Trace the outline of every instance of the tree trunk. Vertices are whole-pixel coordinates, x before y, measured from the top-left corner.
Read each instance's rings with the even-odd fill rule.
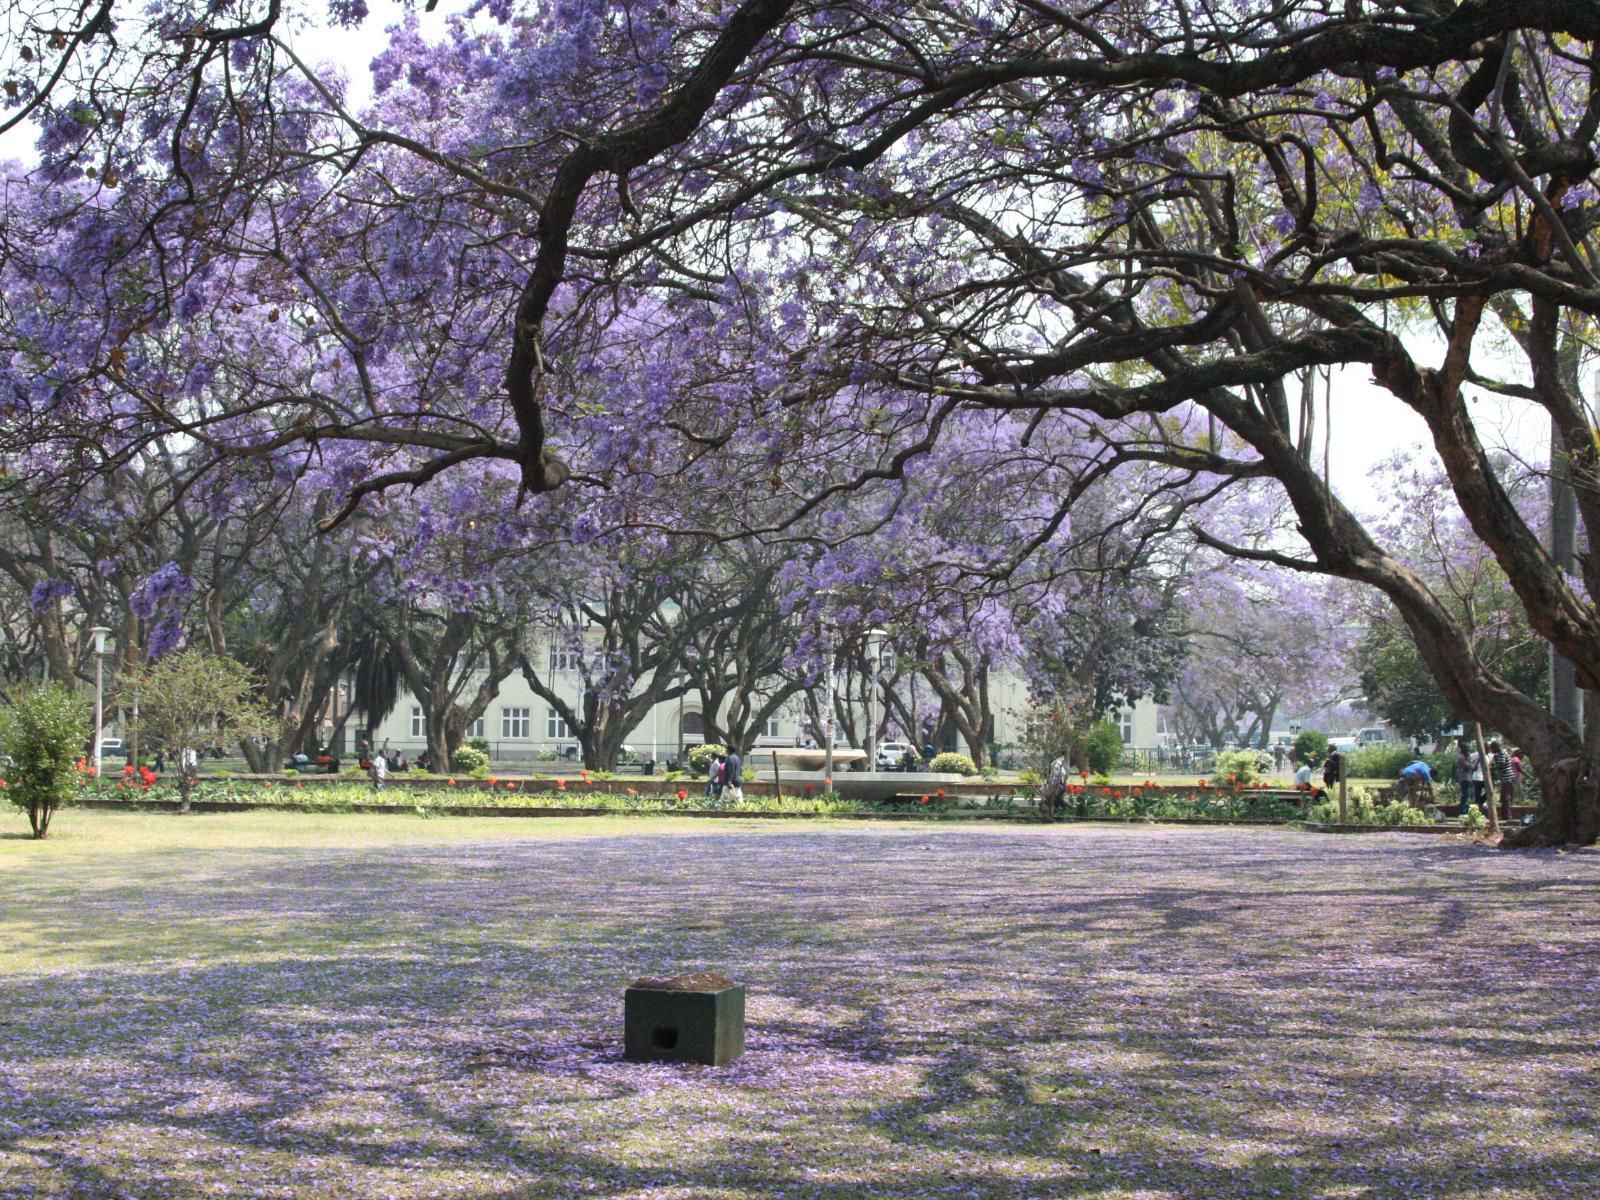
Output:
[[[1535,820],[1527,826],[1512,827],[1501,842],[1503,848],[1519,849],[1591,844],[1600,839],[1600,764],[1591,758],[1569,757],[1540,769],[1541,802]]]

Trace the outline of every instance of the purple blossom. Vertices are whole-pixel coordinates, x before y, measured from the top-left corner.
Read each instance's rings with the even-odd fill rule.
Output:
[[[30,607],[36,612],[40,612],[57,600],[72,596],[75,592],[74,586],[70,581],[58,579],[54,580],[47,579],[35,583],[30,593]]]
[[[129,597],[129,609],[142,620],[152,620],[163,603],[176,603],[196,592],[196,582],[181,570],[177,563],[169,561],[145,580]]]

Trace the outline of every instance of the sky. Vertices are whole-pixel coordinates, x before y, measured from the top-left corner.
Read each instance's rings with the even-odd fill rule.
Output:
[[[1371,381],[1365,368],[1338,371],[1333,379],[1333,419],[1327,421],[1318,401],[1319,438],[1331,437],[1328,452],[1331,481],[1340,497],[1361,515],[1372,515],[1385,509],[1385,497],[1369,477],[1373,468],[1401,450],[1417,456],[1429,456],[1427,428],[1421,418]],[[386,42],[385,29],[402,18],[407,8],[415,10],[424,37],[442,36],[450,14],[466,12],[472,0],[439,0],[435,12],[423,12],[420,0],[407,5],[398,0],[368,0],[369,18],[357,29],[341,29],[318,24],[287,32],[286,37],[302,60],[335,64],[350,80],[349,98],[358,109],[369,95],[368,64]],[[1507,449],[1527,461],[1543,463],[1548,457],[1549,425],[1544,413],[1531,405],[1479,392],[1471,402],[1481,435],[1492,449]],[[31,130],[18,129],[0,138],[0,160],[33,161]],[[1424,365],[1439,361],[1438,350],[1423,356]]]

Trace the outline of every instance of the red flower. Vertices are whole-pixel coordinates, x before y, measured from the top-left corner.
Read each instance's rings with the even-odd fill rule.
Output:
[[[942,789],[938,789],[935,794],[939,799],[944,799],[946,795],[945,791]]]
[[[920,799],[920,804],[926,805],[930,803],[930,797],[927,795],[923,795]]]
[[[559,791],[564,791],[566,787],[566,783],[564,777],[557,777],[555,781],[556,789]]]
[[[1084,779],[1086,780],[1089,776],[1090,772],[1086,769],[1084,769],[1079,771],[1080,778]]]
[[[805,791],[807,795],[811,795],[814,790],[814,785],[810,782],[805,782]]]
[[[516,781],[507,781],[506,786],[506,790],[516,790],[517,786]]]
[[[687,791],[680,789],[676,794],[677,799],[681,802],[686,800],[687,796]]]
[[[447,779],[447,785],[452,786],[456,786],[457,782],[456,778],[452,777]]]
[[[131,764],[125,764],[123,768],[123,774],[127,776],[132,776],[135,772],[135,767]]]

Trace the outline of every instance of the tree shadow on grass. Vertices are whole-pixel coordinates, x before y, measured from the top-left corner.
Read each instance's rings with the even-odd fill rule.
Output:
[[[1551,1194],[1598,1164],[1575,1140],[1595,1097],[1580,1032],[1598,1017],[1585,928],[1552,942],[1548,918],[1577,902],[1594,919],[1593,872],[1552,861],[1513,878],[1478,872],[1464,853],[1304,851],[1288,836],[1182,838],[968,837],[917,832],[602,840],[575,844],[153,856],[124,879],[95,869],[42,871],[30,881],[72,901],[29,916],[28,930],[59,953],[45,971],[0,978],[0,1013],[21,1014],[48,989],[53,1019],[29,1026],[0,1069],[0,1160],[15,1178],[85,1198],[152,1186],[167,1195],[423,1194],[452,1186],[472,1197],[635,1196],[656,1185],[691,1195],[881,1195],[1084,1196],[1138,1186],[1184,1195],[1322,1195],[1327,1188],[1444,1197],[1521,1181]],[[750,984],[750,1053],[725,1072],[620,1061],[621,989],[633,976],[683,966],[715,966]],[[1544,1149],[1521,1143],[1482,1153],[1481,1126],[1440,1116],[1505,1110],[1536,1094]],[[1490,958],[1455,909],[1515,916]]]

